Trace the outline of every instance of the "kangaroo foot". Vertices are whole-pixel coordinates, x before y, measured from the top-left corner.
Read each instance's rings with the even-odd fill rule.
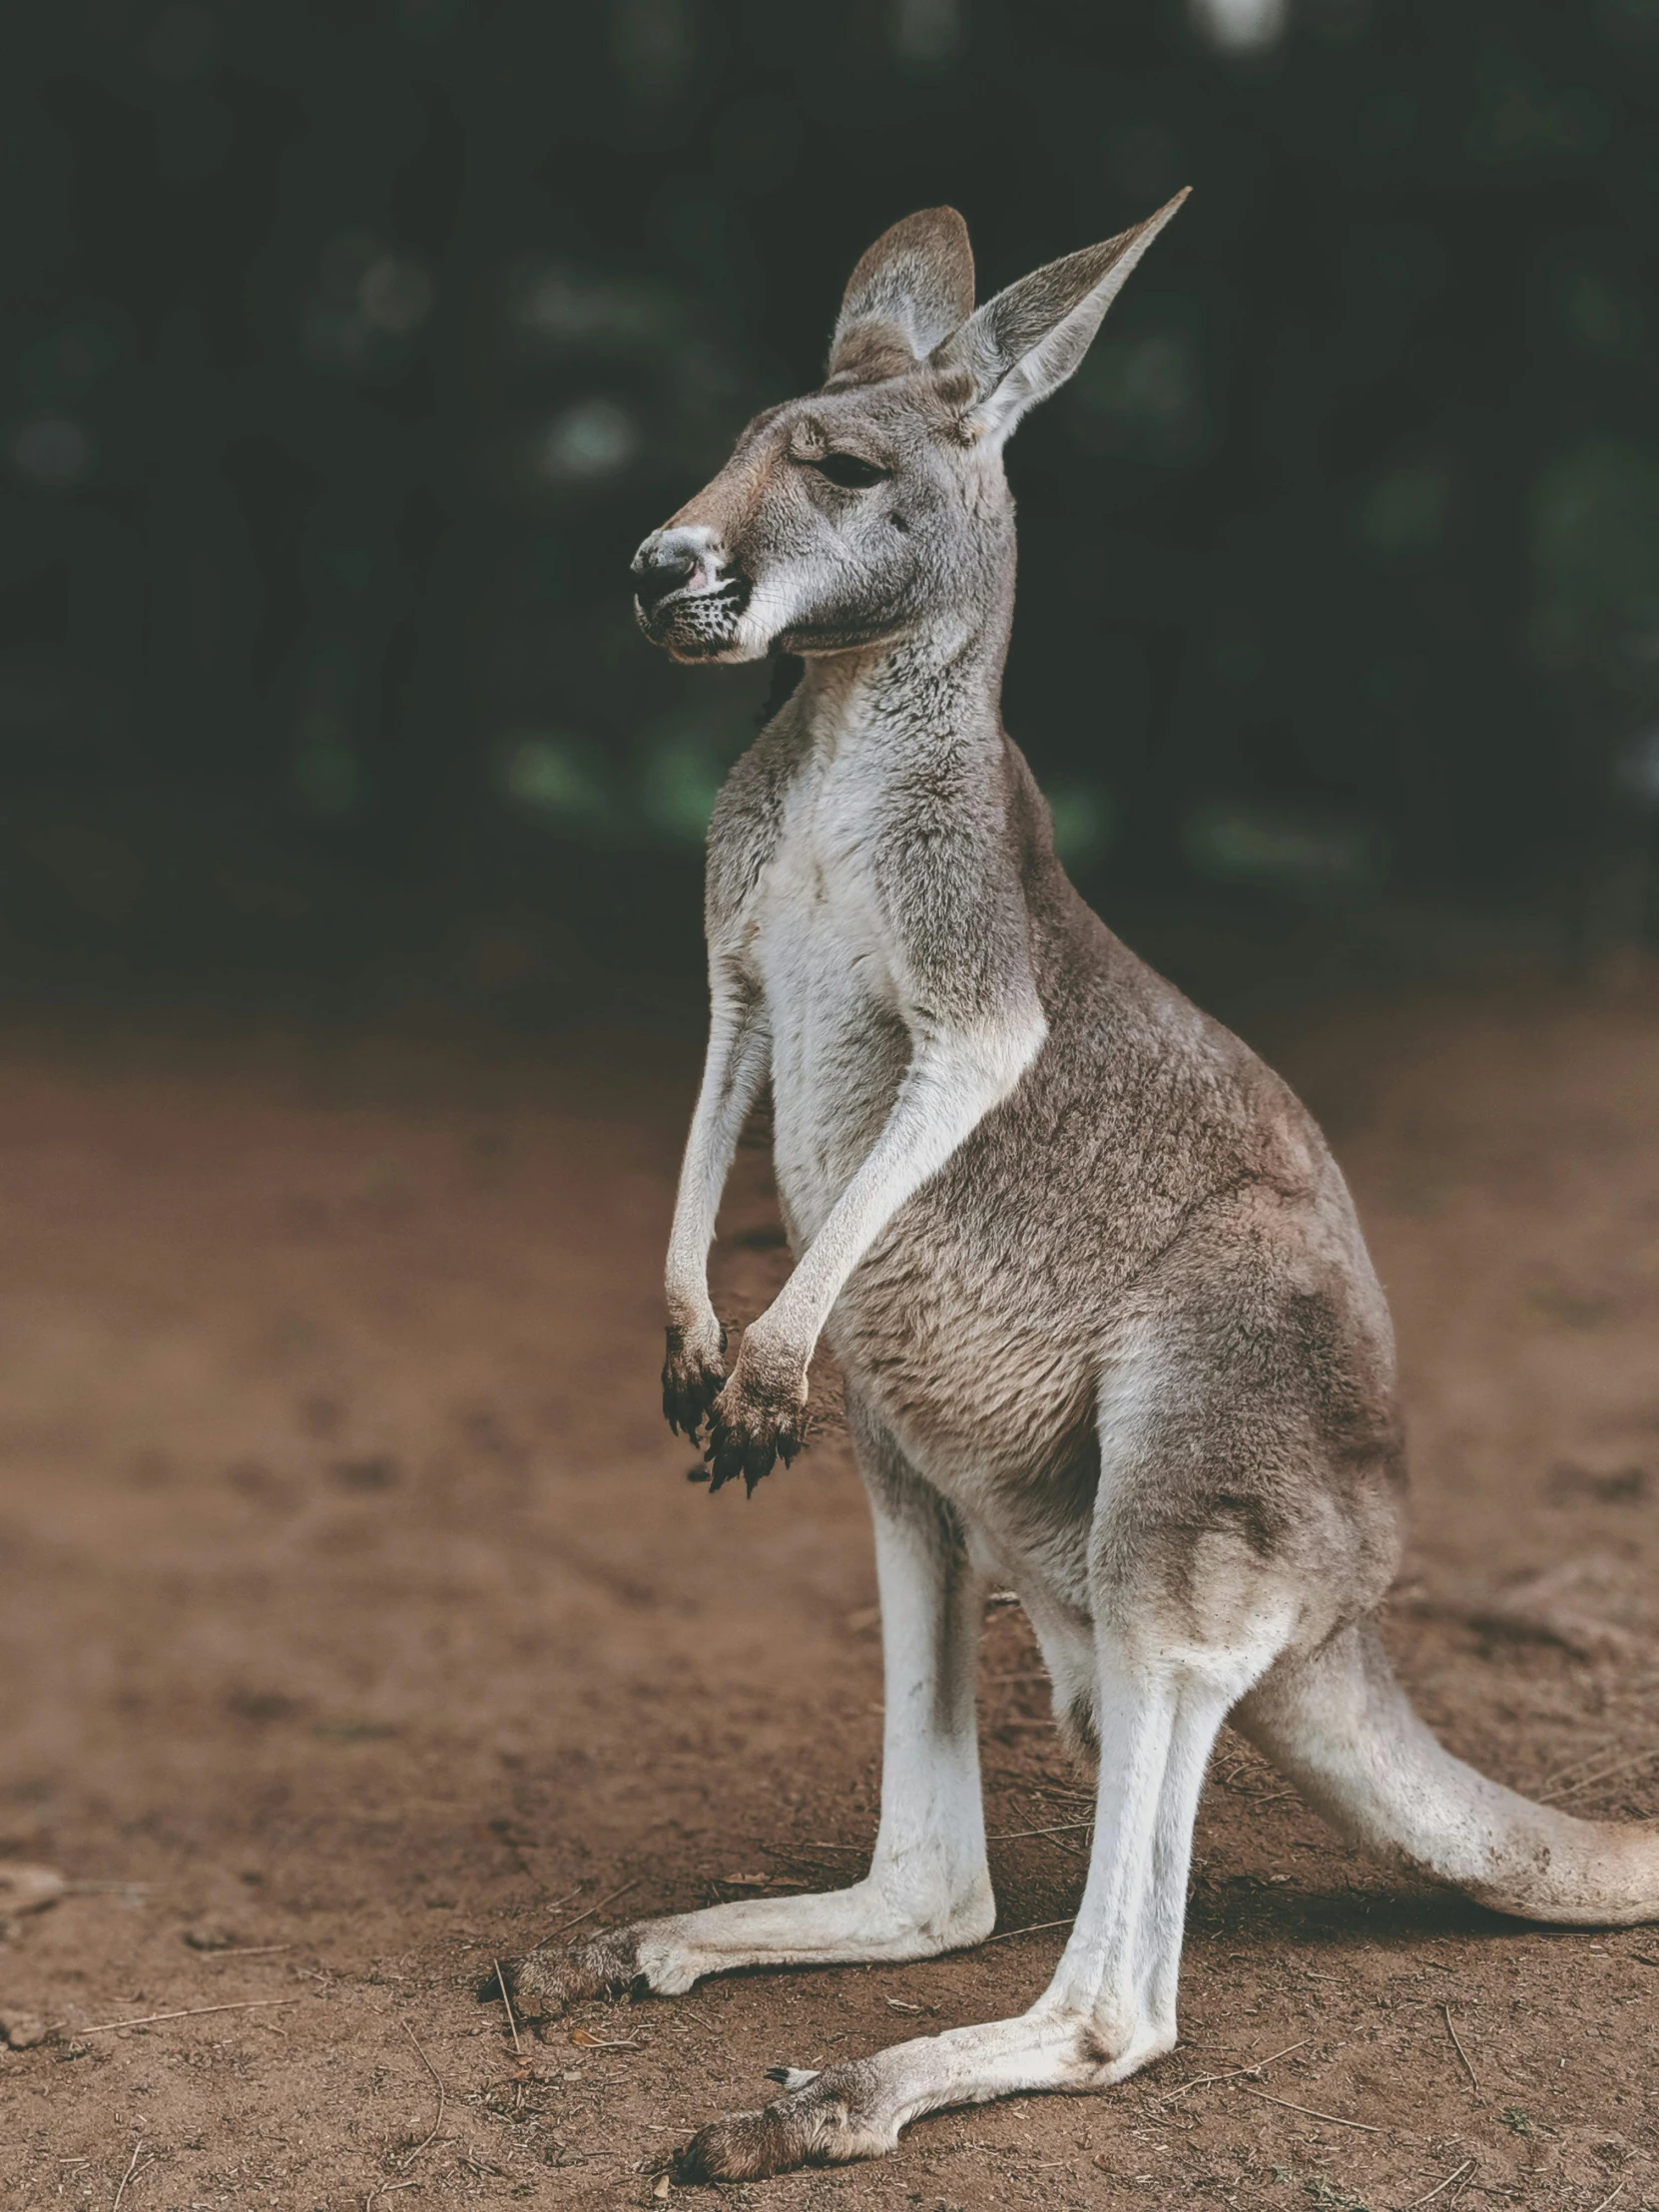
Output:
[[[876,2068],[867,2061],[840,2065],[816,2074],[796,2068],[775,2068],[774,2075],[792,2086],[759,2111],[731,2115],[700,2129],[676,2160],[677,2177],[684,2182],[748,2181],[794,2170],[804,2166],[836,2164],[883,2155],[897,2145],[898,2128],[879,2117],[880,2083]]]
[[[503,1962],[501,1970],[515,2015],[529,2021],[558,2017],[575,2004],[593,1996],[630,1989],[640,1977],[637,1939],[631,1928],[605,1931],[558,1949],[537,1949],[514,1961]],[[499,1995],[494,1972],[479,1992],[484,1999]]]

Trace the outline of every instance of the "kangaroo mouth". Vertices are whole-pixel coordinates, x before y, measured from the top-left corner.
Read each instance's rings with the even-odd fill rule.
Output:
[[[636,618],[646,637],[682,661],[716,657],[734,644],[738,626],[752,598],[752,581],[740,574],[731,574],[712,590],[680,589],[647,608],[637,597],[635,603]]]

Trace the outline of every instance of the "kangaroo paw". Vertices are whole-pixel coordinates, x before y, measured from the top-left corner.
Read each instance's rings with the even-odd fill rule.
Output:
[[[672,1430],[695,1439],[725,1382],[723,1332],[719,1348],[688,1345],[683,1331],[671,1327],[667,1333],[667,1351],[662,1376],[663,1411]]]

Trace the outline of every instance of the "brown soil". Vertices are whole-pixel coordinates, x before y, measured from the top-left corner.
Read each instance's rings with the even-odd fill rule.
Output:
[[[1016,2010],[1042,1986],[1064,1936],[1052,1927],[925,1965],[731,1977],[678,2000],[592,2005],[516,2054],[500,2009],[473,1998],[492,1963],[570,1922],[687,1907],[754,1881],[830,1884],[857,1866],[873,1829],[880,1687],[861,1494],[833,1433],[753,1499],[696,1490],[656,1411],[659,1260],[693,1065],[684,1044],[616,1039],[543,1055],[304,1039],[195,1043],[13,1038],[0,1060],[0,1862],[54,1865],[73,1887],[0,1944],[0,2009],[62,2024],[49,2040],[0,2056],[0,2203],[153,2212],[508,2201],[579,2207],[654,2203],[652,2162],[702,2119],[761,2100],[764,2069]],[[1325,1117],[1355,1181],[1399,1321],[1416,1477],[1416,1535],[1389,1636],[1419,1703],[1456,1749],[1514,1784],[1608,1815],[1659,1812],[1659,996],[1609,1003],[1485,993],[1279,1016],[1265,1041]],[[1093,2100],[1020,2099],[919,2124],[891,2160],[734,2191],[746,2206],[1382,2207],[1502,2201],[1589,2211],[1659,2202],[1653,2058],[1659,1932],[1555,1933],[1508,1924],[1371,1872],[1228,1736],[1200,1823],[1180,2050],[1122,2090]],[[988,1624],[983,1736],[992,1830],[1000,1837],[1078,1817],[1020,1616],[1003,1607]],[[992,1845],[1003,1930],[1064,1920],[1084,1871],[1073,1832]],[[727,1250],[729,1303],[751,1310],[780,1264],[752,1154]],[[112,2030],[103,2023],[217,2005],[252,2006]]]

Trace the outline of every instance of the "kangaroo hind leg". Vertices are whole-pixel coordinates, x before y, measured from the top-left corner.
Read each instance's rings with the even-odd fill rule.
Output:
[[[886,1431],[849,1392],[849,1417],[872,1512],[882,1624],[885,1707],[881,1815],[870,1871],[862,1880],[838,1892],[743,1901],[600,1932],[559,1950],[533,1950],[509,1971],[513,2003],[529,2018],[558,2013],[578,1999],[627,1986],[676,1995],[710,1974],[748,1967],[915,1959],[977,1942],[989,1933],[996,1913],[987,1870],[975,1731],[975,1670],[984,1596],[946,1504],[914,1474]]]
[[[1084,1898],[1050,1987],[1018,2016],[914,2039],[817,2073],[787,2075],[788,2092],[761,2110],[718,2121],[696,2135],[680,2162],[685,2178],[749,2180],[801,2166],[872,2157],[892,2150],[906,2125],[931,2111],[1026,2091],[1084,2092],[1111,2086],[1175,2043],[1174,1992],[1181,1940],[1191,1834],[1202,1780],[1220,1722],[1254,1670],[1254,1658],[1219,1652],[1198,1665],[1139,1655],[1114,1634],[1100,1637],[1096,1693],[1101,1756],[1095,1834]]]
[[[1083,1902],[1050,1986],[1021,2014],[912,2040],[790,2082],[785,2097],[702,2130],[684,2154],[687,2174],[735,2180],[890,2151],[907,2124],[931,2111],[1029,2091],[1083,2092],[1110,2087],[1173,2046],[1192,1831],[1204,1775],[1223,1719],[1306,1629],[1310,1515],[1318,1523],[1317,1498],[1277,1478],[1309,1453],[1303,1410],[1216,1360],[1192,1359],[1178,1329],[1170,1328],[1122,1391],[1101,1390],[1102,1471],[1086,1567],[1093,1628],[1092,1723],[1100,1747],[1095,1832]]]

